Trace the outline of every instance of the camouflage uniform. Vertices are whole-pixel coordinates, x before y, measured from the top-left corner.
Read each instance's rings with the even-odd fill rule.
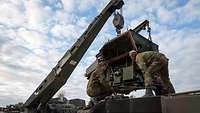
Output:
[[[100,100],[106,96],[108,96],[112,94],[112,91],[108,81],[106,79],[106,75],[104,69],[103,71],[99,65],[98,65],[96,69],[91,75],[89,79],[89,81],[87,85],[87,94],[91,97],[100,98],[96,100]]]
[[[169,92],[167,93],[175,93],[174,87],[173,86],[170,81],[169,77],[168,66],[168,60],[164,54],[157,52],[152,51],[148,51],[146,52],[138,53],[136,57],[136,62],[138,66],[141,70],[144,76],[145,82],[145,87],[151,87],[153,83],[152,83],[154,75],[155,76],[159,76],[161,79],[163,83],[164,88]]]

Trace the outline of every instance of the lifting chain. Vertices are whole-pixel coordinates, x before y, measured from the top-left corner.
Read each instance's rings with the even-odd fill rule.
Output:
[[[151,33],[151,29],[148,23],[147,27],[147,31],[149,35],[148,39],[151,41],[152,41]]]

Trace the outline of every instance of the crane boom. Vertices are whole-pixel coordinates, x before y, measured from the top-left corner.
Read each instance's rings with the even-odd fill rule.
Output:
[[[135,28],[132,30],[135,31],[137,33],[144,29],[145,29],[146,26],[149,27],[149,22],[150,21],[146,20],[144,21]]]
[[[24,104],[27,109],[28,109],[28,112],[32,112],[40,110],[42,106],[46,105],[46,104],[50,98],[51,99],[55,94],[66,82],[77,65],[89,47],[108,19],[111,15],[116,9],[120,9],[123,5],[124,4],[123,0],[111,0],[98,16],[95,18],[85,31],[69,50],[68,50],[58,63],[52,70],[39,86],[28,99]]]

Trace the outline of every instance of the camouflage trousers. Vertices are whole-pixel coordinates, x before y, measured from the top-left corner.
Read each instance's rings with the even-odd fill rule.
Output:
[[[163,86],[166,91],[168,91],[168,93],[175,93],[175,90],[171,82],[170,81],[169,77],[168,64],[168,60],[165,56],[161,56],[157,59],[154,59],[148,66],[147,64],[147,69],[142,72],[146,72],[144,74],[145,87],[152,87],[153,83],[153,78],[156,76],[160,77],[162,81]]]

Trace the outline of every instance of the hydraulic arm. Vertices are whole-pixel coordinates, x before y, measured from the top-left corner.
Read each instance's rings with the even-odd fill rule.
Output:
[[[149,27],[149,22],[150,21],[146,20],[144,21],[135,28],[133,30],[137,33],[141,31],[142,30],[146,29],[146,26]]]
[[[88,27],[85,31],[75,43],[65,54],[58,63],[52,70],[39,86],[28,99],[25,103],[25,107],[27,108],[28,112],[36,112],[41,111],[48,101],[48,100],[52,98],[55,94],[66,82],[77,65],[89,47],[108,19],[111,15],[116,9],[120,9],[123,5],[124,4],[123,0],[111,0],[108,4],[102,11],[93,21]]]
[[[135,28],[132,30],[137,33],[138,33],[142,30],[145,30],[147,26],[147,31],[149,34],[149,40],[152,41],[151,34],[151,29],[149,25],[149,21],[147,20],[146,20],[143,22]]]

